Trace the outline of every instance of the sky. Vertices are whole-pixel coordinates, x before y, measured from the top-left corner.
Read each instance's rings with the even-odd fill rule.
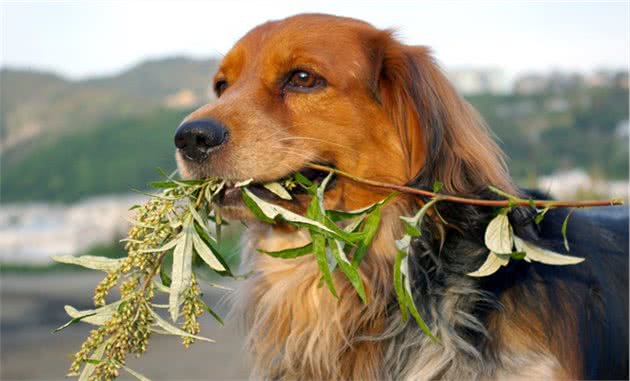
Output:
[[[588,72],[599,68],[628,69],[630,53],[630,6],[628,1],[596,2],[572,1],[422,1],[274,1],[89,1],[80,2],[42,1],[38,2],[1,0],[2,49],[0,62],[2,66],[47,70],[74,79],[115,74],[146,59],[180,55],[202,58],[225,54],[236,41],[251,28],[263,22],[305,12],[329,13],[363,19],[380,28],[397,28],[404,43],[430,46],[439,62],[446,68],[493,68],[512,74],[558,70]]]

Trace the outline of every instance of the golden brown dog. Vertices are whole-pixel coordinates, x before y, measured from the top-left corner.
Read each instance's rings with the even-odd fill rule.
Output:
[[[439,210],[456,229],[446,228],[446,245],[436,244],[436,226],[429,226],[415,246],[414,271],[416,302],[442,343],[429,341],[414,323],[402,324],[393,292],[392,269],[396,252],[392,242],[403,234],[398,216],[415,214],[418,205],[412,197],[402,196],[386,206],[378,234],[360,268],[370,303],[364,305],[344,277],[338,274],[335,281],[340,297],[337,301],[326,288],[318,287],[320,274],[314,259],[307,256],[292,260],[275,259],[258,254],[255,249],[278,250],[303,245],[309,241],[309,233],[284,226],[271,226],[253,222],[236,191],[227,191],[221,206],[227,218],[249,220],[244,256],[255,273],[240,292],[239,300],[249,329],[249,344],[255,360],[254,377],[274,379],[489,379],[559,379],[622,374],[628,363],[610,364],[618,373],[590,373],[583,361],[590,355],[579,332],[585,323],[580,316],[588,313],[605,315],[606,306],[587,312],[576,310],[575,302],[584,303],[562,271],[529,264],[511,265],[490,280],[476,280],[464,275],[478,267],[488,253],[483,244],[483,228],[492,216],[492,210],[466,207]],[[518,194],[507,172],[502,154],[475,111],[455,92],[424,47],[402,45],[389,31],[378,30],[363,21],[310,13],[260,25],[243,37],[224,58],[213,82],[218,99],[190,114],[179,127],[176,137],[178,166],[185,177],[217,176],[236,181],[251,178],[258,184],[290,176],[313,162],[322,162],[366,179],[428,188],[436,179],[444,183],[444,193],[483,197],[488,184]],[[387,196],[385,192],[340,178],[326,193],[326,207],[348,210],[366,206]],[[510,218],[523,221],[521,235],[541,242],[547,239],[531,229],[531,212],[521,211]],[[308,201],[306,195],[284,202],[261,190],[259,194],[296,211],[303,211]],[[614,292],[598,283],[599,294]],[[552,316],[563,317],[561,322],[552,322]],[[627,260],[619,265],[627,271]]]

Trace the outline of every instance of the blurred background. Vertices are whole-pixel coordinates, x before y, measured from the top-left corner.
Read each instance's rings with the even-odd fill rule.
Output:
[[[172,135],[180,120],[197,107],[213,100],[209,85],[220,58],[238,38],[259,23],[303,12],[331,13],[363,19],[381,28],[397,28],[403,42],[430,46],[440,64],[457,89],[480,111],[496,134],[510,158],[510,170],[521,186],[538,188],[558,198],[575,199],[606,197],[628,198],[628,84],[630,9],[627,1],[613,2],[322,2],[291,1],[261,2],[216,1],[208,2],[6,2],[1,2],[2,50],[0,78],[0,273],[1,277],[0,378],[4,380],[63,379],[70,360],[67,355],[78,350],[90,327],[77,325],[53,336],[51,330],[67,321],[63,304],[88,309],[93,288],[103,275],[51,263],[50,255],[66,254],[124,255],[117,241],[126,233],[128,208],[144,198],[131,189],[147,190],[147,183],[158,178],[157,167],[169,172],[175,169]],[[238,330],[230,324],[222,329],[209,320],[203,322],[202,333],[217,340],[216,344],[197,343],[186,351],[176,338],[153,338],[148,354],[130,364],[152,379],[241,379],[247,376],[248,362]],[[226,315],[226,295],[207,289],[207,302]],[[228,257],[238,262],[238,228],[224,246]]]

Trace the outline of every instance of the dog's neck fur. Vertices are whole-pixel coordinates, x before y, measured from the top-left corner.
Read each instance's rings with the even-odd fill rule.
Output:
[[[384,207],[379,231],[361,266],[361,272],[369,304],[364,304],[342,274],[334,273],[334,282],[340,299],[335,299],[326,287],[321,287],[321,273],[311,255],[291,260],[277,259],[259,254],[256,249],[277,250],[303,245],[309,241],[308,232],[274,228],[263,225],[251,226],[246,235],[243,253],[246,266],[255,272],[239,291],[237,309],[243,313],[248,332],[248,345],[254,356],[254,378],[311,379],[382,379],[383,344],[366,338],[379,336],[386,330],[388,307],[392,300],[393,283],[392,276],[394,252],[393,241],[403,236],[398,216],[411,214],[411,205],[407,202],[398,202]]]
[[[488,332],[475,311],[481,303],[490,311],[497,302],[481,291],[473,279],[460,275],[475,270],[488,254],[483,244],[483,228],[491,217],[473,207],[459,208],[452,215],[448,209],[440,212],[445,217],[455,219],[465,231],[453,231],[442,250],[431,224],[423,228],[422,238],[413,240],[414,253],[411,265],[414,281],[414,295],[421,314],[441,341],[438,345],[422,332],[412,319],[403,325],[393,291],[392,273],[394,256],[393,241],[403,235],[398,216],[412,214],[415,208],[411,202],[397,202],[384,209],[379,232],[361,266],[361,271],[369,301],[367,305],[363,304],[342,274],[335,274],[335,285],[340,299],[335,299],[326,287],[321,286],[321,275],[316,263],[310,256],[289,260],[273,258],[259,254],[256,249],[277,250],[303,245],[309,241],[308,232],[258,225],[249,228],[245,242],[244,255],[246,263],[254,273],[240,290],[237,309],[242,312],[248,330],[248,345],[254,356],[254,378],[259,379],[349,380],[402,379],[484,379],[498,377],[519,377],[519,372],[529,363],[528,374],[538,374],[545,378],[551,377],[550,369],[557,367],[557,361],[543,353],[522,351],[516,355],[488,346]]]

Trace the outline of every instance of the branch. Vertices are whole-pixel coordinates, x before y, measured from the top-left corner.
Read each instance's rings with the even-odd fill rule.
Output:
[[[502,194],[509,199],[503,200],[496,200],[478,199],[448,195],[440,194],[429,191],[396,184],[387,183],[361,178],[341,170],[317,164],[309,164],[308,166],[313,169],[333,173],[350,179],[356,182],[370,186],[398,191],[404,193],[413,194],[432,198],[439,195],[443,201],[480,206],[502,207],[521,206],[535,206],[539,208],[568,207],[587,207],[604,206],[623,205],[624,201],[621,199],[574,201],[533,200],[519,198],[506,194]]]

